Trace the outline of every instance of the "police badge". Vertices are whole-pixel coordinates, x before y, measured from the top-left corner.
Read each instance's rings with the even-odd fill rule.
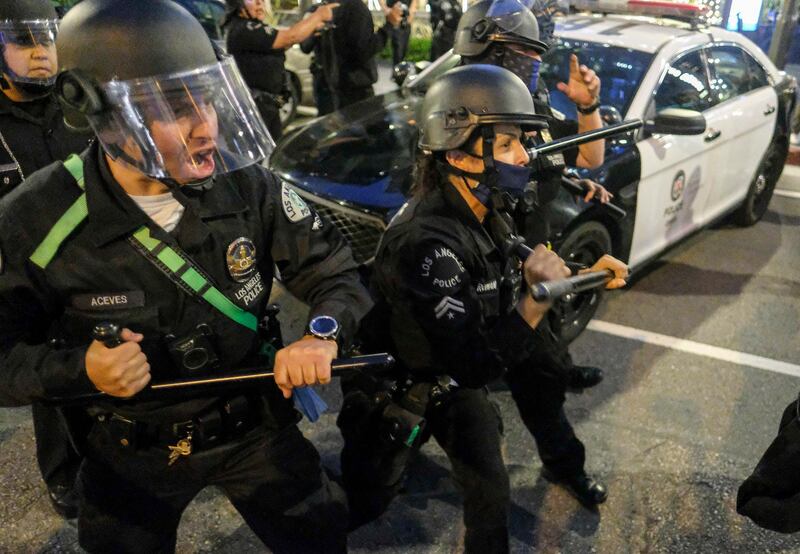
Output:
[[[251,239],[244,237],[240,237],[231,243],[227,249],[226,256],[226,261],[229,273],[232,279],[237,282],[245,282],[256,271],[256,247]]]

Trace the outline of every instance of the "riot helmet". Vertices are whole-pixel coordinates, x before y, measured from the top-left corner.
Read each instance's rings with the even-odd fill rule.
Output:
[[[67,123],[78,126],[85,121],[94,130],[103,149],[111,158],[122,161],[153,178],[184,184],[206,180],[216,174],[229,172],[261,161],[272,151],[273,143],[233,59],[223,56],[210,41],[200,24],[188,11],[170,0],[84,0],[71,10],[62,21],[57,43],[63,69],[56,84],[56,94],[65,107]]]
[[[472,58],[486,54],[492,44],[509,44],[532,50],[540,54],[545,52],[549,46],[540,39],[538,24],[531,10],[531,0],[482,0],[469,8],[460,19],[456,33],[453,52],[463,57]]]
[[[472,192],[485,204],[491,189],[498,187],[511,189],[512,194],[518,194],[527,183],[531,168],[526,166],[520,167],[502,163],[494,159],[495,125],[506,125],[517,126],[524,132],[547,128],[547,118],[536,114],[532,98],[523,82],[510,71],[494,65],[474,64],[452,69],[432,83],[424,98],[421,115],[419,147],[424,151],[443,153],[452,150],[462,150],[474,157],[478,156],[468,151],[467,146],[476,135],[483,139],[483,173],[467,173],[442,160],[440,154],[437,166],[442,173],[471,178],[480,183],[478,190]]]
[[[0,69],[3,75],[2,87],[7,89],[9,82],[22,91],[31,94],[46,94],[54,84],[58,67],[58,60],[55,44],[58,26],[58,16],[50,0],[15,0],[0,3],[0,62]]]

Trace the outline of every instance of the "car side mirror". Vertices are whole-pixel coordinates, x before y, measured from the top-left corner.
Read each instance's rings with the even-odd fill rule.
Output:
[[[408,77],[416,75],[417,70],[413,63],[408,61],[403,61],[394,66],[392,74],[392,79],[398,86],[402,86]]]
[[[678,108],[667,108],[657,113],[654,120],[647,122],[645,126],[646,130],[653,134],[676,135],[698,135],[704,133],[707,126],[705,118],[702,113],[697,111]]]
[[[601,105],[599,108],[599,113],[602,120],[605,125],[611,125],[619,123],[623,121],[622,116],[618,109],[616,107],[609,105]]]

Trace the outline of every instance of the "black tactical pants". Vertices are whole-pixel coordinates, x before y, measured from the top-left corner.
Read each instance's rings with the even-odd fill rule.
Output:
[[[273,140],[276,142],[282,137],[282,124],[280,118],[280,113],[278,105],[270,98],[266,96],[257,96],[256,103],[262,118]]]
[[[407,55],[411,31],[411,26],[406,23],[396,27],[392,27],[390,36],[392,52],[393,66],[403,61]]]
[[[497,410],[490,402],[484,389],[457,388],[442,398],[441,402],[429,404],[425,416],[427,420],[426,432],[433,436],[451,461],[454,479],[462,489],[464,497],[465,549],[466,553],[487,554],[508,551],[507,511],[510,499],[509,481],[501,453],[502,425]],[[398,491],[412,451],[403,445],[392,444],[377,436],[375,422],[365,423],[369,418],[352,417],[354,412],[360,410],[358,394],[351,392],[346,398],[339,420],[345,442],[342,458],[342,470],[351,510],[351,529],[378,517],[387,507]]]
[[[372,84],[362,87],[340,88],[335,91],[335,99],[336,109],[339,110],[360,101],[374,96],[374,90]]]
[[[73,488],[81,461],[81,457],[74,448],[70,440],[67,429],[62,417],[57,408],[34,404],[32,408],[37,460],[43,479],[49,488],[60,486]]]
[[[133,451],[120,445],[104,425],[96,424],[88,438],[87,455],[79,476],[82,495],[79,522],[79,543],[88,552],[128,553],[132,552],[153,553],[174,552],[177,528],[182,513],[191,500],[206,486],[215,485],[223,491],[250,527],[272,551],[278,553],[345,552],[347,515],[344,495],[340,488],[329,480],[321,467],[318,453],[293,424],[277,432],[260,426],[238,440],[183,457],[169,467],[167,447],[154,447]]]
[[[585,449],[566,417],[563,406],[566,398],[566,387],[567,371],[573,365],[566,348],[550,331],[545,318],[536,329],[537,347],[534,354],[524,363],[509,369],[505,377],[522,420],[535,439],[543,464],[560,478],[578,475],[584,473]]]

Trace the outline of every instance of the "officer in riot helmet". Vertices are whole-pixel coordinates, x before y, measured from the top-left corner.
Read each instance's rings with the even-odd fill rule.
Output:
[[[540,243],[522,264],[506,250],[503,233],[498,234],[499,201],[506,194],[516,194],[526,186],[530,175],[529,159],[522,142],[524,134],[542,130],[547,118],[537,115],[524,83],[508,70],[490,65],[471,65],[452,69],[434,82],[426,93],[420,117],[420,137],[413,197],[391,222],[378,247],[371,286],[376,305],[363,324],[364,341],[372,348],[388,348],[400,365],[395,386],[383,394],[378,383],[349,382],[338,423],[346,440],[341,463],[354,527],[379,515],[399,490],[409,453],[432,435],[450,458],[453,474],[464,495],[465,552],[480,553],[508,552],[509,481],[501,453],[501,423],[498,412],[489,399],[486,386],[508,371],[540,372],[529,360],[540,342],[538,329],[550,306],[535,302],[523,288],[540,281],[565,278],[570,273],[562,259]],[[620,261],[605,256],[596,266],[616,273],[608,287],[623,286],[627,271]],[[559,426],[576,441],[560,410],[546,412],[554,421],[540,420],[547,427]],[[548,440],[540,443],[545,460],[552,451]],[[533,405],[541,399],[539,395],[527,399]]]
[[[62,66],[55,88],[70,124],[90,126],[98,141],[83,153],[39,171],[0,202],[0,251],[5,264],[0,275],[0,403],[9,406],[100,392],[104,395],[79,409],[94,422],[89,433],[79,437],[85,456],[80,472],[79,542],[89,552],[173,552],[182,511],[207,484],[220,487],[257,536],[274,552],[346,551],[346,508],[343,492],[328,480],[316,451],[295,426],[300,417],[290,398],[314,399],[310,389],[300,387],[329,381],[331,362],[371,303],[361,284],[349,249],[340,234],[261,164],[273,144],[232,58],[221,57],[194,16],[169,0],[83,0],[62,20],[57,44]],[[311,305],[307,336],[275,352],[258,336],[276,266],[287,289]],[[275,382],[246,389],[206,389],[191,395],[159,396],[148,383],[269,364],[274,353]],[[116,323],[122,330],[110,343],[91,338],[100,321]]]
[[[542,55],[548,50],[552,36],[540,36],[538,22],[529,4],[515,0],[484,0],[470,7],[460,21],[453,52],[461,55],[463,64],[488,63],[509,69],[522,79],[534,102],[536,113],[547,117],[548,128],[525,140],[536,144],[598,128],[602,125],[597,109],[600,83],[594,71],[579,64],[576,56],[571,56],[570,83],[558,83],[558,88],[574,101],[580,114],[578,123],[563,121],[549,108],[547,91],[538,78]],[[574,365],[567,349],[556,333],[543,330],[550,325],[546,319],[541,325],[540,344],[531,360],[541,371],[510,371],[506,377],[524,422],[536,440],[546,470],[545,476],[565,483],[569,490],[583,503],[593,505],[604,501],[607,495],[603,485],[586,476],[583,468],[585,456],[583,444],[576,438],[563,412],[566,390],[579,390],[599,384],[603,376],[600,368]],[[541,157],[533,161],[531,180],[510,203],[515,206],[511,211],[523,236],[532,244],[547,242],[550,237],[547,204],[555,198],[561,186],[565,166],[593,167],[603,162],[603,141],[596,141],[564,153]],[[586,202],[596,194],[605,202],[612,196],[600,185],[584,179]],[[532,397],[542,399],[534,403]]]
[[[0,197],[6,195],[20,184],[31,173],[55,161],[64,159],[72,152],[81,152],[87,145],[91,135],[66,129],[58,102],[50,95],[58,68],[58,58],[55,45],[58,22],[57,15],[50,0],[17,0],[0,4],[0,137]],[[36,442],[37,461],[54,507],[61,516],[73,518],[77,516],[77,503],[74,491],[74,484],[80,460],[68,437],[58,410],[35,403],[32,409]]]
[[[223,26],[226,30],[226,40],[227,50],[235,59],[247,84],[252,90],[261,114],[274,140],[278,140],[282,134],[282,128],[279,111],[285,102],[288,91],[284,66],[286,49],[309,38],[333,19],[333,10],[339,5],[335,3],[325,3],[288,29],[277,29],[265,22],[266,14],[266,0],[227,0],[228,11]]]

